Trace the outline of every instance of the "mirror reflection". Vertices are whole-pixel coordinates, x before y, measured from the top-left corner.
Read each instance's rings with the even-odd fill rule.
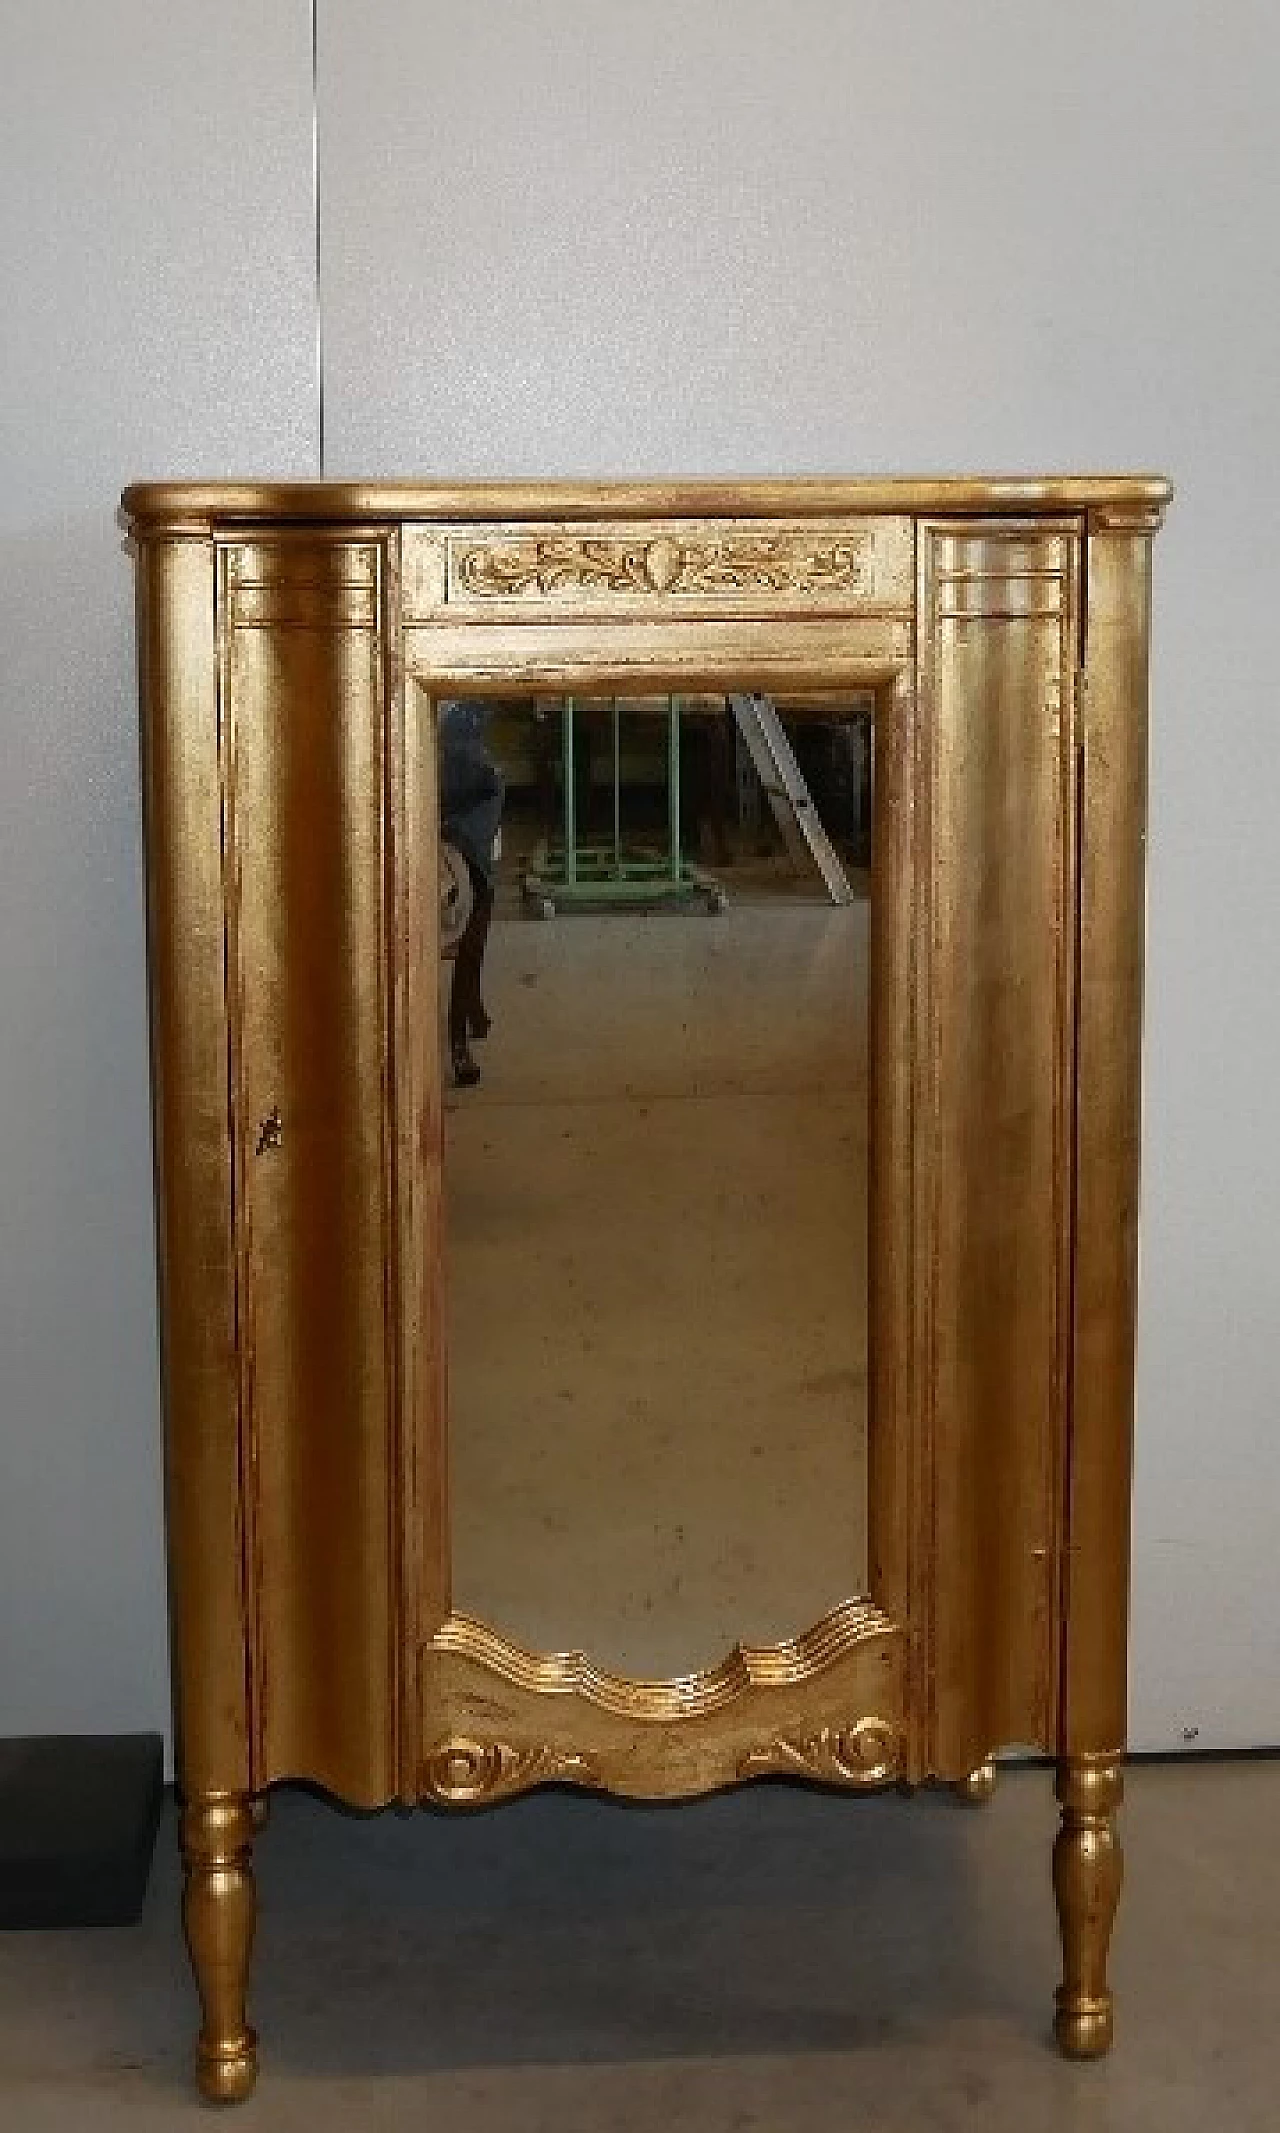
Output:
[[[442,1028],[446,1054],[445,1172],[452,1604],[534,1651],[585,1648],[597,1664],[637,1678],[666,1678],[714,1665],[735,1642],[768,1643],[799,1634],[866,1584],[867,1028],[873,708],[870,697],[773,699],[742,695],[461,701],[438,705],[441,787]]]

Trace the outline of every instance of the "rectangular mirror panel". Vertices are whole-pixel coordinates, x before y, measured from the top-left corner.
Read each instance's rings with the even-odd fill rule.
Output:
[[[713,1665],[737,1640],[761,1644],[797,1635],[866,1585],[867,1046],[872,724],[870,699],[743,697],[443,702],[439,710],[444,932],[463,932],[457,960],[441,967],[441,1030],[446,1047],[445,1178],[452,1605],[535,1652],[582,1648],[601,1666],[638,1678],[669,1678]],[[490,897],[480,1016],[467,988]]]

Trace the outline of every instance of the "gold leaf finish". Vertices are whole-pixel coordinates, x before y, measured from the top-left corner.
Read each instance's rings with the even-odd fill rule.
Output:
[[[251,2093],[257,2077],[257,2038],[245,2015],[247,1976],[255,1922],[255,1892],[250,1852],[257,1820],[253,1801],[247,1795],[209,1795],[190,1799],[182,1811],[180,1834],[185,1873],[183,1908],[184,1924],[204,2016],[197,2046],[197,2080],[202,2093],[213,2102],[241,2101]]]
[[[718,1664],[704,1671],[660,1681],[637,1680],[597,1668],[581,1651],[535,1656],[482,1623],[461,1614],[452,1614],[435,1635],[434,1648],[471,1657],[518,1687],[549,1695],[578,1695],[614,1715],[658,1720],[708,1716],[725,1708],[755,1687],[794,1685],[834,1665],[864,1641],[894,1635],[894,1624],[868,1601],[853,1599],[841,1604],[801,1636],[766,1646],[736,1645]]]
[[[980,475],[793,477],[746,480],[683,477],[662,480],[433,482],[426,481],[144,482],[125,488],[122,504],[137,533],[191,538],[215,522],[290,524],[434,521],[457,522],[679,517],[712,520],[792,515],[835,520],[855,513],[962,514],[1100,512],[1134,515],[1157,522],[1172,493],[1170,482],[1156,474],[1101,474],[1087,475],[994,476]]]
[[[958,1798],[964,1805],[971,1807],[983,1807],[990,1804],[995,1794],[997,1779],[995,1761],[989,1758],[979,1764],[964,1778],[956,1782],[955,1791]]]
[[[879,513],[816,521],[803,517],[626,517],[545,524],[523,519],[491,524],[407,524],[402,534],[405,620],[412,624],[488,618],[531,626],[545,619],[620,617],[637,624],[664,617],[726,619],[789,613],[909,618],[913,607],[914,534],[912,520],[904,514]]]
[[[247,2094],[257,2062],[244,1991],[253,1927],[252,1800],[276,1780],[310,1780],[361,1806],[422,1799],[477,1806],[549,1781],[666,1800],[784,1773],[847,1789],[934,1777],[984,1797],[989,1755],[1011,1741],[1057,1757],[1062,1819],[1053,1865],[1064,1957],[1056,2030],[1064,2052],[1096,2056],[1112,2037],[1106,1955],[1122,1877],[1115,1826],[1125,1725],[1152,535],[1171,491],[1158,476],[1099,475],[745,482],[139,484],[124,496],[137,551],[166,1468],[188,1934],[203,2007],[198,2078],[211,2097]],[[535,1654],[452,1610],[443,1289],[435,701],[455,687],[502,695],[729,688],[872,692],[876,774],[871,948],[869,1589],[791,1641],[736,1647],[702,1672],[658,1683],[611,1675],[582,1653]]]
[[[1062,1809],[1061,1826],[1053,1851],[1053,1877],[1063,1951],[1063,1981],[1056,1995],[1055,2034],[1060,2051],[1070,2058],[1097,2058],[1109,2051],[1113,2037],[1113,2003],[1107,1975],[1109,1945],[1122,1884],[1123,1862],[1116,1831],[1116,1813],[1124,1791],[1119,1757],[1101,1755],[1067,1759],[1058,1766],[1057,1795]]]
[[[847,1727],[824,1727],[803,1739],[782,1734],[766,1745],[749,1751],[739,1767],[743,1779],[769,1775],[806,1777],[824,1784],[847,1786],[879,1786],[893,1781],[901,1767],[901,1741],[898,1729],[883,1720],[864,1718]]]
[[[386,961],[387,794],[391,771],[386,644],[379,626],[392,562],[385,544],[316,531],[228,541],[219,548],[218,633],[226,1019],[223,1119],[234,1183],[244,1607],[248,1622],[253,1790],[302,1770],[347,1798],[371,1806],[395,1787],[394,1686],[386,1677],[397,1602],[386,1544],[400,1481],[393,1468],[390,1230],[395,1191],[387,1167],[385,1092],[391,1033]],[[345,1684],[360,1722],[335,1722],[334,1681]]]
[[[677,585],[687,566],[688,552],[679,542],[668,536],[661,536],[649,543],[644,552],[644,571],[648,582],[656,592],[663,593]]]
[[[680,540],[665,534],[651,540],[540,538],[459,548],[455,564],[456,585],[465,593],[492,598],[602,589],[616,592],[685,594],[757,591],[817,593],[868,590],[867,537],[850,536],[833,542],[794,534],[740,535]]]
[[[486,1742],[454,1735],[434,1745],[423,1760],[422,1795],[450,1805],[483,1805],[543,1783],[558,1782],[590,1786],[599,1784],[598,1772],[588,1756],[561,1752],[546,1744],[520,1747],[502,1741]]]
[[[895,1771],[902,1759],[903,1639],[899,1628],[870,1603],[852,1599],[801,1636],[769,1646],[738,1646],[713,1668],[665,1681],[644,1681],[610,1674],[579,1653],[535,1655],[465,1615],[449,1615],[421,1654],[420,1701],[427,1745],[416,1789],[434,1798],[467,1801],[482,1795],[470,1789],[488,1772],[494,1785],[504,1784],[501,1742],[537,1739],[546,1765],[531,1762],[512,1777],[515,1789],[562,1776],[634,1798],[671,1799],[704,1793],[773,1770],[781,1741],[815,1741],[827,1730],[826,1752],[795,1773],[831,1783],[882,1782],[873,1772],[890,1754]],[[462,1761],[449,1785],[441,1786],[441,1719],[448,1727],[446,1738],[497,1758],[471,1775]],[[830,1733],[830,1712],[852,1708],[869,1715],[855,1727]],[[860,1772],[856,1778],[839,1772],[841,1754]],[[590,1777],[564,1768],[584,1758]]]
[[[949,1597],[933,1611],[930,1640],[935,1671],[927,1762],[936,1773],[965,1777],[997,1746],[1023,1740],[1056,1747],[1063,1468],[1069,1434],[1071,1178],[1078,1109],[1073,1092],[1077,748],[1074,719],[1079,642],[1080,536],[1074,521],[960,518],[921,524],[917,533],[920,739],[929,821],[915,941],[917,979],[926,990],[928,1041],[915,1049],[917,1135],[931,1152],[918,1170],[916,1382],[921,1388],[927,1526],[920,1542],[934,1591]],[[991,1621],[999,1620],[999,1663],[992,1663]]]

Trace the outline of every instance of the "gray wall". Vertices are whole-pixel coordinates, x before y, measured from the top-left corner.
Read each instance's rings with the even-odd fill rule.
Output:
[[[115,516],[120,486],[141,471],[316,470],[310,26],[305,0],[266,9],[251,0],[4,1],[0,6],[0,1263],[0,1733],[148,1727],[168,1722],[158,1423],[131,571]]]
[[[1262,0],[981,0],[969,7],[810,0],[650,0],[642,10],[587,0],[492,0],[484,8],[319,0],[327,472],[447,474],[1149,467],[1172,473],[1180,493],[1158,546],[1147,1114],[1135,1575],[1134,1736],[1146,1746],[1280,1742],[1280,1573],[1270,1531],[1280,1493],[1276,1344],[1280,1155],[1268,1065],[1276,1047],[1273,822],[1280,794],[1269,687],[1277,444],[1280,17]],[[0,224],[5,230],[3,572],[0,1130],[3,1397],[0,1481],[0,1730],[153,1723],[165,1708],[128,575],[111,524],[114,491],[140,472],[315,471],[308,8],[46,4],[36,15],[3,4]]]

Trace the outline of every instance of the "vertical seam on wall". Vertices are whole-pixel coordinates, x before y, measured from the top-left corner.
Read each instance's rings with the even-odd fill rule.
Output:
[[[319,113],[319,0],[310,0],[312,123],[312,193],[314,236],[315,344],[317,447],[317,474],[323,480],[325,470],[324,338],[323,334],[320,136]]]

